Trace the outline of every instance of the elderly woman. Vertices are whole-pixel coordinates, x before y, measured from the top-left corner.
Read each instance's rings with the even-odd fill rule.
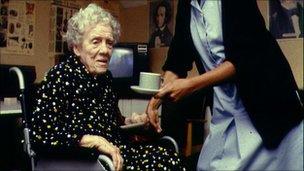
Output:
[[[118,101],[115,93],[112,88],[112,78],[111,73],[107,69],[112,54],[113,46],[118,39],[120,34],[120,26],[116,19],[108,12],[94,4],[90,4],[89,6],[81,10],[70,19],[68,23],[67,40],[69,48],[75,53],[65,61],[53,67],[48,73],[42,83],[38,91],[38,97],[35,102],[32,123],[32,134],[34,138],[34,143],[41,148],[56,149],[79,148],[81,147],[94,149],[98,152],[108,154],[113,159],[114,167],[118,170],[183,170],[180,160],[172,149],[168,149],[154,144],[133,144],[128,142],[120,127],[125,122],[130,122],[130,119],[125,119],[121,114],[118,107]]]

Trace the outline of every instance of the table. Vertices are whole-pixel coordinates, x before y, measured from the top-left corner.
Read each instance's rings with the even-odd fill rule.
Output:
[[[20,102],[18,100],[17,103],[11,104],[5,104],[2,100],[0,103],[0,115],[4,115],[15,114],[13,115],[17,114],[21,114],[22,113],[21,106]]]

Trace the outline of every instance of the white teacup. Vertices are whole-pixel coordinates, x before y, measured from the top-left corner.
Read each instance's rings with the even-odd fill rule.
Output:
[[[157,73],[144,72],[140,72],[139,87],[142,88],[147,89],[158,90],[160,88],[161,82],[161,74]]]

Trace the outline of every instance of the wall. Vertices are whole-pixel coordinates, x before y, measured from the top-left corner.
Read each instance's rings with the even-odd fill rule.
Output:
[[[145,5],[143,6],[128,8],[121,8],[120,14],[121,20],[122,32],[121,39],[119,39],[123,42],[135,42],[133,41],[140,42],[147,42],[149,35],[148,31],[149,29],[149,6]]]
[[[277,40],[290,65],[294,75],[299,88],[304,89],[303,81],[304,79],[303,70],[304,72],[303,63],[304,65],[303,56],[303,38],[299,39],[281,39]],[[257,1],[262,14],[267,24],[269,22],[268,19],[268,1]]]
[[[292,40],[294,39],[291,39],[287,40],[280,40],[278,41],[283,52],[286,56],[287,60],[288,60],[294,75],[296,79],[296,81],[300,89],[304,89],[304,85],[303,79],[304,81],[303,70],[304,72],[303,65],[304,64],[303,57],[303,39],[298,39]]]

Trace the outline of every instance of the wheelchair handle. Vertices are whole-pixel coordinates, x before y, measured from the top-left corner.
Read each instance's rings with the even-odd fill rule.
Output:
[[[24,90],[25,86],[24,83],[24,79],[23,75],[21,71],[18,67],[11,67],[9,70],[9,72],[15,72],[18,78],[19,84],[19,88],[22,90]]]
[[[169,136],[164,136],[160,139],[165,140],[167,140],[173,144],[174,148],[176,153],[179,153],[179,150],[177,142],[171,137]]]
[[[100,155],[99,155],[98,159],[106,163],[109,167],[111,171],[114,171],[115,170],[112,160],[107,156],[103,154],[102,154]]]

